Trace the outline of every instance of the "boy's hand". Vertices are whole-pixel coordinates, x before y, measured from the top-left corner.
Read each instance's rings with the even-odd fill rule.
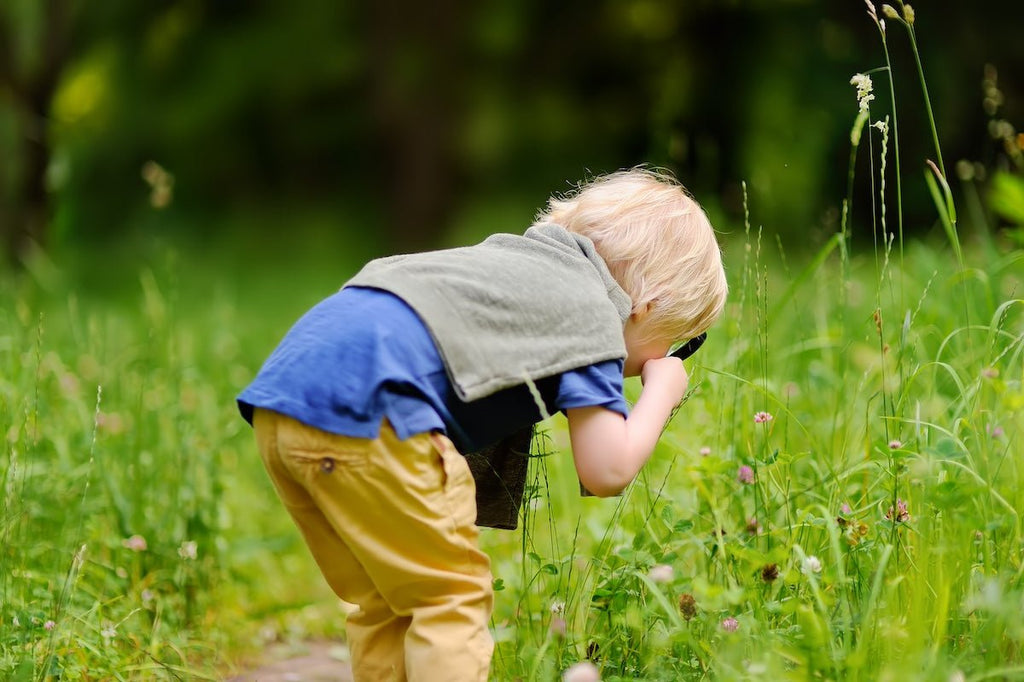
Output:
[[[641,367],[641,380],[645,391],[654,391],[665,400],[670,401],[673,407],[677,406],[682,400],[688,388],[688,375],[682,361],[672,356],[649,360]]]

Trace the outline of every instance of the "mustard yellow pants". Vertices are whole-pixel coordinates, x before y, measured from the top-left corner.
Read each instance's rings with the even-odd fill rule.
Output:
[[[259,448],[269,475],[329,585],[341,599],[359,606],[346,623],[355,682],[373,681],[450,682],[486,681],[494,645],[488,629],[493,597],[489,558],[478,547],[474,482],[465,459],[441,434],[420,434],[402,442],[385,421],[379,438],[371,440],[329,434],[272,411],[255,410],[254,426]]]

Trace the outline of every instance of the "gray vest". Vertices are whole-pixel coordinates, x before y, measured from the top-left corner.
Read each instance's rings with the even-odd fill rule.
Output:
[[[530,227],[524,235],[497,234],[474,246],[372,260],[345,285],[377,288],[397,295],[417,313],[435,340],[456,394],[464,401],[478,400],[500,390],[607,360],[626,357],[623,327],[631,311],[631,299],[613,278],[590,240],[556,225],[544,224]],[[478,525],[515,528],[526,475],[530,433],[519,433],[483,453],[467,454],[477,485]]]

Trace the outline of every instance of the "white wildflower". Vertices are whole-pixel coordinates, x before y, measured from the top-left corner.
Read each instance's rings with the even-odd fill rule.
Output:
[[[873,83],[871,78],[868,74],[858,73],[851,76],[850,84],[855,86],[857,89],[857,97],[860,98],[867,94],[873,93]]]
[[[819,558],[813,555],[811,555],[806,557],[803,563],[803,572],[808,575],[820,573],[822,570],[822,564]]]
[[[184,560],[195,560],[197,557],[197,543],[194,541],[183,541],[178,550],[179,556]]]
[[[856,87],[860,113],[866,113],[869,107],[869,103],[874,100],[872,79],[869,75],[858,73],[851,78],[850,83]]]

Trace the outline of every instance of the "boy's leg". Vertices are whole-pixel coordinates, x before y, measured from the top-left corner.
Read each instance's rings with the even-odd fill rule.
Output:
[[[405,680],[405,636],[411,619],[394,613],[377,589],[366,571],[334,530],[305,488],[293,479],[281,457],[278,446],[279,430],[285,431],[281,440],[294,441],[294,435],[286,432],[295,428],[306,429],[302,424],[272,412],[256,409],[254,424],[259,448],[269,475],[281,499],[295,522],[328,584],[340,598],[358,606],[358,610],[347,617],[346,626],[354,676],[358,680],[379,680],[398,681]]]
[[[357,561],[372,577],[373,584],[396,615],[409,619],[405,642],[407,675],[414,682],[472,680],[486,680],[493,644],[487,628],[493,597],[488,557],[478,549],[474,484],[466,462],[444,436],[423,434],[401,442],[386,423],[378,440],[368,441],[329,435],[294,422],[287,438],[276,438],[288,475],[308,492]],[[359,617],[350,622],[359,633]]]
[[[467,463],[447,438],[438,434],[424,434],[401,442],[386,423],[379,440],[381,463],[400,485],[391,491],[394,513],[405,513],[404,521],[394,524],[386,507],[378,518],[388,531],[372,537],[366,548],[377,585],[397,613],[411,613],[412,619],[406,639],[406,665],[410,682],[486,681],[494,644],[487,626],[494,602],[489,557],[479,549],[474,482]]]

